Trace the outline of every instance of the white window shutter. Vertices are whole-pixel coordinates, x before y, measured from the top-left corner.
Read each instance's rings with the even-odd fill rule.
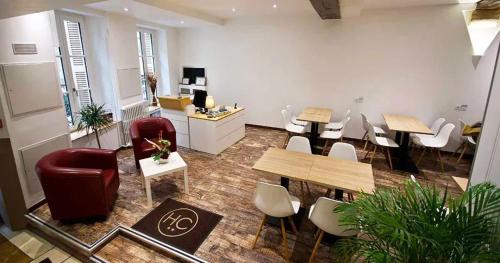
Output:
[[[80,108],[91,104],[92,103],[90,87],[89,87],[87,70],[86,65],[86,61],[84,49],[81,36],[80,24],[77,22],[65,20],[64,25],[66,33],[66,37],[70,59],[75,90],[80,106]]]

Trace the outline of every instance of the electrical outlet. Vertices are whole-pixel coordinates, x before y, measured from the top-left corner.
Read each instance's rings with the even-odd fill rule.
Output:
[[[460,105],[457,105],[455,108],[456,111],[467,111],[468,107],[468,105],[464,104]]]
[[[355,98],[355,103],[363,103],[364,101],[364,97],[359,97]]]

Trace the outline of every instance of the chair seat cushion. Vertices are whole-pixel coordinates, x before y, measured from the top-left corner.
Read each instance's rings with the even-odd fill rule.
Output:
[[[297,119],[296,116],[293,116],[291,120],[293,124],[299,125],[302,126],[307,126],[309,123],[306,121],[302,121]]]
[[[400,146],[396,143],[396,142],[389,138],[385,137],[378,137],[377,135],[376,140],[377,144],[381,146],[388,147],[390,147],[395,148]]]
[[[290,195],[292,202],[292,206],[295,213],[296,214],[297,214],[300,208],[301,203],[300,199],[295,196],[291,195]]]
[[[286,126],[286,130],[289,132],[296,133],[305,133],[305,127],[303,126],[297,125],[290,123],[289,122]]]
[[[340,131],[323,131],[320,135],[321,138],[328,139],[340,139],[342,136],[342,132]]]
[[[343,128],[343,122],[331,122],[325,125],[325,129],[335,130],[339,130]]]
[[[374,128],[375,133],[378,134],[386,134],[385,130],[383,130],[383,129],[379,127],[373,126]]]

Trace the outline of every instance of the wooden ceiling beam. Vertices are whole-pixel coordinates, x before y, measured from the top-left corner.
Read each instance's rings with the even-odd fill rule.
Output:
[[[311,3],[314,8],[319,15],[323,20],[330,19],[340,19],[341,17],[339,0],[310,0]]]

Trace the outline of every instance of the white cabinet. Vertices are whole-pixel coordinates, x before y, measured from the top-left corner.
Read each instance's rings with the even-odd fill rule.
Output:
[[[194,111],[194,107],[187,106],[183,111],[163,108],[161,110],[161,116],[170,120],[174,127],[176,131],[176,137],[177,145],[183,147],[190,148],[190,140],[189,131],[188,114]]]
[[[245,136],[245,113],[244,109],[240,108],[235,110],[226,116],[210,119],[199,114],[191,115],[189,117],[189,128],[191,145],[191,149],[214,154],[218,154],[235,143],[237,142]]]

